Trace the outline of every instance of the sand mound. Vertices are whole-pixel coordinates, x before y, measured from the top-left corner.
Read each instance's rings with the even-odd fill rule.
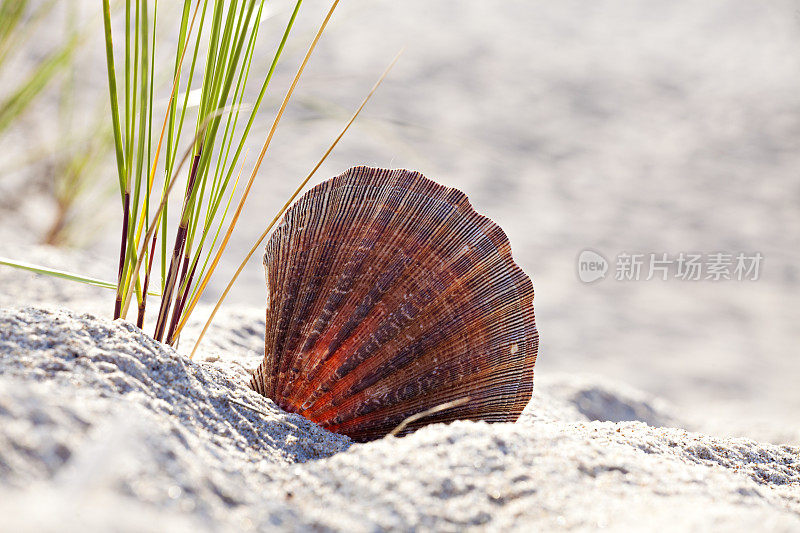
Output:
[[[71,312],[26,308],[0,310],[0,512],[12,530],[145,530],[294,529],[309,525],[324,529],[364,531],[381,527],[503,530],[535,527],[709,527],[734,529],[749,526],[795,529],[800,526],[800,449],[738,439],[717,439],[676,429],[654,428],[640,422],[588,422],[587,411],[609,403],[617,409],[631,398],[610,392],[614,387],[564,378],[547,387],[562,395],[538,394],[518,424],[459,423],[430,426],[404,439],[389,438],[361,446],[326,431],[296,415],[287,414],[245,387],[241,378],[248,364],[232,363],[227,353],[205,354],[209,362],[194,363],[124,322],[115,323]],[[604,389],[603,402],[575,403],[576,391]],[[228,401],[232,398],[258,409],[259,413]]]

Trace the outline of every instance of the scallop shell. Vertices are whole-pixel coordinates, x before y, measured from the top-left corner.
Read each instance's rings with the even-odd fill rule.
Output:
[[[469,399],[409,425],[404,433],[430,423],[466,419],[499,422],[515,421],[531,397],[538,338],[533,309],[533,284],[513,261],[508,238],[498,225],[473,210],[464,192],[434,183],[417,172],[356,167],[313,188],[289,209],[266,246],[265,262],[269,294],[265,358],[252,377],[251,386],[289,412],[298,413],[332,431],[362,442],[382,437],[408,417],[455,400]]]

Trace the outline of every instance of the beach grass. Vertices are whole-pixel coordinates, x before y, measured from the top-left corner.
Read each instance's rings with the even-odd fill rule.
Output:
[[[107,187],[98,186],[101,180],[98,170],[108,151],[111,138],[110,129],[104,127],[106,111],[103,107],[96,109],[89,129],[77,126],[74,112],[76,92],[75,64],[81,49],[97,25],[81,23],[78,3],[69,2],[58,5],[56,1],[0,0],[0,73],[9,83],[9,88],[0,98],[0,137],[21,126],[27,112],[55,89],[59,95],[57,116],[52,117],[52,123],[58,132],[55,147],[43,141],[37,142],[17,161],[5,168],[9,172],[25,168],[33,172],[34,180],[26,180],[29,186],[43,190],[55,206],[55,215],[41,236],[42,243],[50,245],[68,245],[77,243],[91,225],[81,204],[84,199],[94,202],[104,199]],[[49,37],[52,42],[39,60],[29,68],[18,71],[18,61],[31,44],[50,23],[55,9],[64,20],[64,30]]]
[[[229,1],[183,0],[176,21],[167,16],[169,4],[155,0],[126,0],[117,4],[102,0],[102,16],[109,105],[104,121],[109,129],[120,205],[121,226],[113,318],[127,319],[135,302],[137,325],[142,328],[150,308],[154,323],[153,338],[174,345],[220,263],[278,127],[306,67],[340,1],[332,1],[284,95],[255,161],[249,162],[247,148],[258,115],[303,2],[297,0],[286,20],[281,37],[269,61],[253,61],[265,7],[265,0],[235,0]],[[204,327],[205,332],[243,267],[348,130],[395,63],[395,58],[328,148],[255,243],[224,290]],[[83,185],[79,171],[91,165],[92,158],[84,155],[64,167],[62,214],[74,203]],[[2,264],[108,288],[109,282],[4,258]],[[155,72],[167,64],[170,70],[167,83],[159,83]],[[244,100],[249,87],[259,87],[254,101]],[[157,33],[174,32],[175,40],[156,38]],[[173,21],[174,28],[161,28],[162,21]],[[239,185],[243,173],[249,177]],[[156,301],[147,297],[158,294]]]
[[[137,325],[143,324],[147,307],[146,292],[151,283],[159,283],[162,295],[157,308],[154,338],[174,343],[174,332],[191,295],[196,293],[197,281],[224,247],[220,237],[237,190],[238,174],[244,166],[244,148],[303,1],[297,0],[268,68],[252,65],[265,1],[248,0],[225,2],[185,0],[177,29],[177,48],[164,50],[154,38],[161,12],[157,1],[127,0],[122,14],[113,13],[108,0],[103,1],[103,12],[110,105],[122,215],[117,289],[114,318],[126,317],[134,297],[138,308]],[[154,86],[154,70],[163,54],[173,62],[173,73],[166,110],[156,110],[156,101],[164,91]],[[250,81],[261,84],[256,101],[244,106],[244,95]],[[180,164],[178,156],[189,137],[187,166]],[[177,210],[177,226],[169,227],[167,215],[171,208]],[[124,17],[123,30],[116,35],[113,16]],[[181,181],[181,198],[170,197],[176,179]],[[250,186],[238,201],[240,211]],[[117,37],[123,42],[115,47]]]

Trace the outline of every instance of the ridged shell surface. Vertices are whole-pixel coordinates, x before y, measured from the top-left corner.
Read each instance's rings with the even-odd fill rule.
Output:
[[[463,397],[470,400],[409,425],[405,433],[428,423],[467,419],[495,422],[516,420],[531,397],[538,338],[534,316],[532,282],[513,261],[508,238],[496,224],[475,212],[463,192],[437,184],[417,172],[356,167],[309,190],[288,211],[266,245],[265,259],[268,299],[265,358],[252,377],[251,386],[287,411],[298,413],[327,428],[362,442],[382,437],[408,417]]]

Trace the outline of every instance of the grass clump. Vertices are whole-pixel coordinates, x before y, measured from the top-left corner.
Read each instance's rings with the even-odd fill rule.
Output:
[[[307,50],[284,97],[240,194],[236,191],[246,164],[246,145],[303,1],[297,0],[286,22],[279,44],[266,62],[254,60],[265,0],[183,0],[178,14],[173,47],[163,47],[155,36],[171,4],[160,6],[158,0],[124,0],[113,9],[109,0],[102,0],[110,125],[122,218],[116,283],[7,260],[2,263],[116,290],[113,318],[126,318],[135,300],[137,326],[143,327],[148,307],[148,294],[157,294],[154,339],[174,344],[207,286],[228,243],[277,128],[309,60],[340,0],[333,1]],[[391,68],[393,61],[316,165],[253,246],[227,286],[203,329],[203,334],[245,264],[287,208],[305,186],[355,120]],[[155,72],[165,58],[171,64],[168,82],[159,84]],[[244,96],[251,84],[259,88],[254,102],[244,102]]]
[[[156,42],[153,37],[158,13],[155,4],[151,14],[147,0],[125,2],[124,77],[117,74],[109,0],[104,0],[104,18],[110,98],[123,219],[114,317],[125,317],[134,296],[138,306],[137,325],[143,325],[150,279],[160,272],[161,295],[153,337],[173,345],[204,291],[228,243],[275,132],[307,64],[340,0],[334,0],[314,37],[282,101],[229,221],[227,219],[244,164],[243,149],[303,0],[297,0],[269,66],[259,71],[252,63],[264,2],[255,0],[230,1],[184,0],[177,49],[173,51],[175,66],[169,101],[158,135],[153,120],[153,70]],[[173,237],[168,243],[167,211],[171,208],[170,193],[181,171],[186,178]],[[258,77],[260,88],[255,103],[245,112],[242,98],[251,76]],[[292,198],[296,197],[342,136],[376,89],[377,85]],[[189,94],[200,94],[193,122],[187,120]],[[179,163],[178,145],[188,134],[193,138]],[[162,176],[158,203],[154,187],[158,168]],[[166,141],[163,163],[159,168],[162,143]],[[263,240],[283,210],[259,239]],[[124,87],[118,90],[117,79],[124,79]],[[193,81],[200,78],[200,88],[194,88]],[[160,269],[153,268],[157,259]]]
[[[95,110],[89,128],[76,119],[74,111],[75,98],[79,89],[76,83],[76,63],[88,37],[98,26],[81,24],[77,2],[58,3],[54,1],[0,0],[0,74],[8,82],[0,98],[0,136],[25,131],[22,122],[27,112],[54,92],[58,91],[58,113],[50,117],[50,125],[56,133],[54,142],[46,142],[37,138],[29,143],[16,143],[15,160],[6,166],[5,173],[24,170],[28,176],[14,192],[24,197],[32,190],[43,192],[55,205],[55,215],[43,231],[41,241],[50,245],[77,244],[86,235],[90,217],[85,216],[85,207],[104,199],[110,189],[100,185],[98,170],[101,162],[105,161],[112,140],[110,128],[105,127],[107,108],[99,107]],[[43,39],[46,51],[35,63],[26,58],[25,51],[30,44]],[[63,19],[63,32],[53,30],[57,19]],[[23,199],[5,199],[9,206],[18,205]]]
[[[187,300],[196,287],[194,281],[207,267],[210,254],[219,249],[218,236],[235,193],[235,172],[243,155],[242,151],[302,2],[298,0],[285,28],[284,34],[267,68],[259,73],[261,87],[257,98],[247,112],[242,104],[251,69],[265,1],[247,0],[231,1],[185,0],[180,15],[176,48],[165,52],[174,62],[167,107],[161,119],[154,119],[156,95],[153,76],[158,53],[155,35],[160,12],[157,1],[125,1],[121,59],[116,57],[110,1],[104,0],[103,9],[112,129],[114,133],[117,173],[123,217],[114,318],[126,316],[133,295],[138,306],[137,325],[143,325],[147,301],[146,290],[156,275],[162,294],[157,313],[154,338],[169,341]],[[179,177],[184,177],[176,228],[168,228],[167,213],[176,201],[169,194]],[[179,163],[179,145],[189,137],[188,168],[183,169]],[[195,108],[190,103],[190,95],[198,98]]]

